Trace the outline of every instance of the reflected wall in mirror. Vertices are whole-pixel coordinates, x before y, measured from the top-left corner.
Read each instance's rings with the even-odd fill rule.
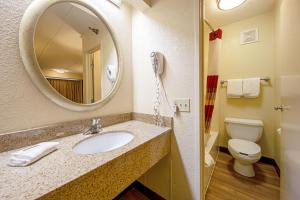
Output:
[[[118,76],[119,70],[118,55],[113,38],[108,28],[102,19],[98,18],[91,10],[79,4],[68,2],[59,2],[49,7],[40,17],[35,27],[34,40],[34,49],[36,58],[41,72],[55,90],[66,98],[76,103],[83,104],[89,104],[101,101],[111,93]]]

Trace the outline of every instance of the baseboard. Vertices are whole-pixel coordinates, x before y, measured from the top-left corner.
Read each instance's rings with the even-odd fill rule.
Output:
[[[128,192],[133,188],[134,188],[143,194],[143,195],[152,200],[165,200],[164,198],[160,196],[156,193],[139,182],[137,181],[135,181],[117,196],[114,200],[119,200]]]
[[[268,164],[273,165],[279,177],[280,177],[280,169],[275,160],[274,159],[263,156],[262,156],[260,160],[258,161],[266,164]]]
[[[262,156],[260,160],[259,161],[259,162],[267,164],[274,166],[275,169],[279,177],[280,177],[280,169],[275,160],[271,158],[263,156]],[[230,155],[230,153],[227,147],[221,146],[219,146],[219,151]]]
[[[230,153],[227,147],[219,146],[219,151],[230,155]]]

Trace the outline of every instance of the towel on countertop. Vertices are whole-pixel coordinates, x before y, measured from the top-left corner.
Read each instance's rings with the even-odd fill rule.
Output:
[[[246,98],[255,98],[259,96],[260,92],[260,78],[247,78],[249,79],[244,79],[243,82],[243,96]]]
[[[239,97],[243,96],[243,80],[241,79],[231,79],[227,81],[227,97],[230,98],[241,98]]]
[[[43,157],[57,149],[58,142],[44,142],[25,148],[16,152],[12,153],[8,163],[9,166],[27,166]]]

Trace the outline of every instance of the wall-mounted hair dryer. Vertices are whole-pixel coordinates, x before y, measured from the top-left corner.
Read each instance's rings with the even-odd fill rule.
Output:
[[[161,75],[163,73],[164,69],[164,57],[161,53],[157,52],[151,52],[150,56],[152,65],[155,75]]]

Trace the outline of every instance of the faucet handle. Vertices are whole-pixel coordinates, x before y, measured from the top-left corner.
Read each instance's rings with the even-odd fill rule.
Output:
[[[95,133],[96,131],[97,133],[101,131],[102,130],[101,119],[99,118],[93,118],[92,121],[92,127]]]
[[[93,127],[95,125],[99,125],[101,120],[100,118],[94,118],[93,117],[92,122]]]
[[[88,128],[84,130],[83,134],[86,135],[90,134],[94,134],[98,133],[102,131],[101,120],[100,118],[92,118],[91,123],[91,127]]]

